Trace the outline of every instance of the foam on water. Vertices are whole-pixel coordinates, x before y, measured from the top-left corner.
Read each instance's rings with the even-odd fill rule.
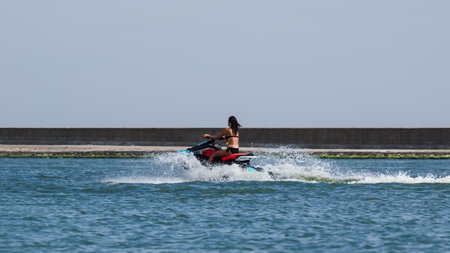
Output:
[[[352,168],[342,168],[336,165],[331,161],[316,158],[309,154],[296,149],[284,148],[278,148],[257,154],[256,158],[252,160],[251,165],[264,168],[265,172],[253,172],[244,170],[237,165],[221,165],[209,167],[203,166],[194,156],[184,153],[171,153],[161,154],[151,159],[149,166],[149,170],[136,172],[130,176],[122,176],[105,179],[104,182],[113,183],[143,183],[154,184],[191,182],[196,181],[219,182],[242,181],[294,181],[310,183],[338,183],[361,184],[398,183],[411,184],[434,183],[450,183],[450,176],[444,175],[437,176],[432,174],[412,176],[408,171],[398,171],[381,173],[374,171],[363,171]],[[274,180],[267,172],[268,170],[276,176]]]
[[[103,180],[103,182],[108,183],[117,184],[121,183],[132,184],[160,184],[169,183],[173,184],[178,183],[183,183],[187,181],[182,178],[177,178],[157,177],[136,176],[131,176],[129,177],[123,177],[111,178]]]
[[[423,176],[418,176],[414,177],[407,174],[407,172],[400,171],[396,174],[391,175],[387,174],[373,175],[366,175],[361,177],[356,181],[350,183],[368,184],[387,183],[398,183],[411,184],[434,183],[450,183],[450,176],[438,177],[434,175],[430,174]]]

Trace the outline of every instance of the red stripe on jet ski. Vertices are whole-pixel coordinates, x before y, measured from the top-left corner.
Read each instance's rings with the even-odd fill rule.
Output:
[[[232,154],[227,156],[225,156],[220,159],[224,162],[230,160],[236,159],[239,156],[249,155],[245,153],[234,153],[236,154]]]
[[[211,149],[207,149],[203,151],[202,150],[202,154],[207,157],[209,158],[212,154],[216,152],[218,150]]]

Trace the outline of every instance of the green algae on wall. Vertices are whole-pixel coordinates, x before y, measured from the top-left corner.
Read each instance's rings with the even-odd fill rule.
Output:
[[[316,157],[326,159],[450,159],[450,155],[446,155],[426,154],[317,154]]]

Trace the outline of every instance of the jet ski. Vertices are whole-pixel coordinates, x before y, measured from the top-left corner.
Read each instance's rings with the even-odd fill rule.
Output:
[[[216,159],[213,163],[213,165],[220,165],[227,164],[225,165],[237,164],[243,169],[247,171],[258,172],[267,172],[272,178],[276,178],[272,172],[264,170],[263,168],[250,165],[250,160],[256,157],[253,153],[245,153],[236,153]],[[185,152],[194,155],[204,166],[209,167],[208,160],[211,155],[219,150],[223,150],[220,145],[216,144],[214,139],[209,139],[199,143],[192,147],[177,152]]]

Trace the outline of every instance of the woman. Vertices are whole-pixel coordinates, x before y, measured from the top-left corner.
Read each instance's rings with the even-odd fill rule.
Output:
[[[220,150],[216,152],[211,155],[207,163],[211,163],[215,160],[214,159],[240,152],[239,151],[239,129],[240,125],[237,120],[235,116],[230,116],[228,120],[228,125],[229,127],[224,129],[222,132],[215,136],[210,135],[208,134],[204,134],[203,137],[205,138],[209,138],[217,140],[220,139],[224,138],[228,141],[226,143],[227,145],[227,149],[225,150]]]

